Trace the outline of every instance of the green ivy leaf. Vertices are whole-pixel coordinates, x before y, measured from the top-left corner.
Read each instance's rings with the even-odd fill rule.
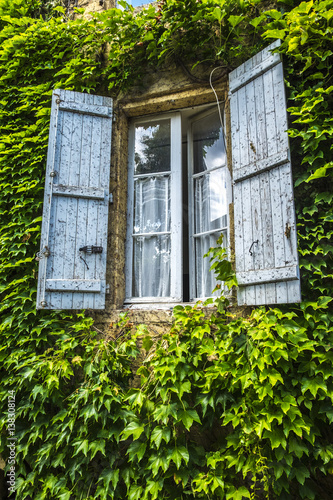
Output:
[[[201,422],[199,416],[195,410],[193,409],[189,409],[187,410],[181,411],[178,415],[179,420],[181,420],[187,430],[191,430],[190,429],[194,420],[195,421],[201,424]]]
[[[231,15],[228,17],[228,21],[234,29],[238,24],[240,24],[245,18],[245,17],[241,15]]]
[[[175,447],[170,456],[170,458],[176,465],[177,469],[179,469],[181,465],[182,460],[184,460],[186,464],[188,463],[189,459],[189,454],[186,448],[182,446],[178,447]]]
[[[297,465],[299,466],[294,466],[294,468],[293,470],[295,475],[297,479],[300,484],[304,485],[305,481],[305,479],[310,477],[310,473],[308,469],[303,465]]]
[[[134,441],[130,446],[127,452],[131,461],[133,461],[135,456],[137,456],[138,462],[142,459],[145,453],[147,445],[146,443],[137,441]]]
[[[127,425],[122,433],[122,439],[125,440],[132,436],[134,440],[135,440],[139,439],[141,435],[144,431],[144,426],[142,425],[138,422],[133,421]]]
[[[91,459],[93,459],[98,451],[102,453],[103,456],[105,456],[105,440],[103,439],[99,439],[101,440],[93,441],[93,442],[89,444],[89,449],[91,452]]]
[[[151,437],[151,441],[155,443],[158,450],[159,446],[160,447],[162,439],[167,443],[170,441],[171,433],[170,429],[167,427],[155,427],[152,432]]]
[[[75,444],[79,444],[79,445],[76,450],[72,456],[73,457],[77,455],[81,450],[86,457],[87,455],[89,445],[89,441],[86,439],[82,441]]]
[[[66,12],[64,8],[65,7],[59,6],[57,6],[53,8],[53,10],[59,12],[64,15],[66,14]]]
[[[271,431],[265,430],[263,437],[269,439],[271,443],[272,449],[277,448],[280,446],[285,449],[287,444],[286,439],[282,430],[278,428],[276,428]]]
[[[243,486],[237,489],[233,488],[226,494],[226,500],[241,500],[244,498],[251,498],[251,495],[247,488]]]

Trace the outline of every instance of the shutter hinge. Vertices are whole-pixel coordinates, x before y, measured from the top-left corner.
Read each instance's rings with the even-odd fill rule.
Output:
[[[106,292],[106,294],[110,294],[110,285],[108,284],[106,284],[105,294]]]
[[[113,193],[110,193],[109,196],[109,203],[112,204],[113,202]]]
[[[49,246],[45,246],[41,251],[37,252],[35,259],[37,261],[39,261],[50,256],[50,251],[48,247]]]
[[[285,228],[285,233],[284,233],[287,238],[289,239],[290,237],[291,227],[288,223],[287,221]]]
[[[59,94],[55,93],[52,94],[58,97],[57,98],[56,101],[55,101],[58,106],[62,101]]]

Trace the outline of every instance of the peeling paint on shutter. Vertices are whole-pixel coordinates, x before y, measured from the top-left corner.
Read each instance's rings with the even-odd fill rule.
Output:
[[[270,51],[280,45],[278,40],[230,73],[229,81],[232,145],[232,159],[234,190],[236,273],[239,285],[238,305],[251,305],[289,303],[301,301],[297,248],[297,240],[289,146],[287,132],[287,115],[282,62],[279,54]]]
[[[107,237],[111,143],[112,113],[112,98],[96,96],[69,91],[56,90],[53,92],[44,202],[38,282],[37,309],[104,309],[105,305]],[[78,250],[88,246],[102,247],[102,253],[91,253]]]

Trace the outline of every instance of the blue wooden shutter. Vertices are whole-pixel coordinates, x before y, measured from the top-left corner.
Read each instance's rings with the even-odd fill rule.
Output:
[[[108,206],[110,201],[109,190],[112,113],[112,99],[103,97],[56,89],[53,93],[48,151],[41,242],[41,250],[38,257],[39,261],[37,309],[104,309],[105,305]],[[88,246],[102,247],[102,253],[95,253],[98,249],[78,250]]]
[[[281,43],[278,40],[233,71],[229,78],[232,144],[232,159],[234,194],[236,274],[239,284],[238,297],[238,305],[249,305],[291,303],[301,301],[297,249],[297,240],[289,146],[287,132],[287,115],[282,62],[279,54],[270,52]]]

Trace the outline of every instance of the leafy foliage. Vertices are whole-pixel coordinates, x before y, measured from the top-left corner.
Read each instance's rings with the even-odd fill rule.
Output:
[[[332,66],[333,0],[285,1],[276,9],[267,10],[265,2],[245,0],[160,1],[157,11],[152,5],[134,15],[131,6],[72,20],[62,2],[30,0],[0,0],[0,211],[2,223],[0,231],[0,290],[1,452],[7,457],[6,411],[8,390],[16,391],[17,418],[16,422],[18,490],[19,499],[175,499],[331,499],[333,464],[332,429],[333,416],[332,291]],[[55,87],[91,92],[125,92],[147,72],[169,64],[178,64],[195,80],[205,79],[214,66],[221,66],[221,75],[255,53],[266,41],[281,38],[291,114],[289,131],[292,148],[304,302],[298,306],[253,309],[245,318],[234,313],[224,298],[217,299],[217,310],[206,309],[204,304],[175,308],[173,328],[154,346],[144,326],[135,331],[124,314],[113,328],[113,338],[100,338],[93,325],[93,320],[83,314],[36,311],[36,255],[39,240],[51,92]],[[231,286],[235,285],[234,274],[220,247],[210,250],[214,270]],[[131,388],[132,362],[138,355],[139,337],[147,355],[139,370],[142,380],[140,388]]]
[[[145,432],[139,440],[134,437],[128,453],[133,469],[137,466],[136,488],[144,488],[152,481],[160,485],[167,498],[181,498],[185,492],[188,498],[195,498],[195,492],[202,498],[268,498],[271,489],[282,499],[284,489],[288,491],[286,498],[296,494],[297,482],[303,498],[313,497],[313,478],[318,470],[330,469],[332,465],[330,424],[333,417],[332,405],[331,348],[324,340],[327,334],[327,317],[321,319],[322,332],[314,334],[311,325],[300,313],[261,308],[255,309],[247,319],[233,317],[231,313],[206,315],[201,307],[178,306],[174,309],[175,323],[169,334],[165,335],[158,347],[153,358],[140,369],[143,379],[142,388],[130,391],[128,399],[138,408],[137,412]],[[322,436],[323,427],[329,432]]]

